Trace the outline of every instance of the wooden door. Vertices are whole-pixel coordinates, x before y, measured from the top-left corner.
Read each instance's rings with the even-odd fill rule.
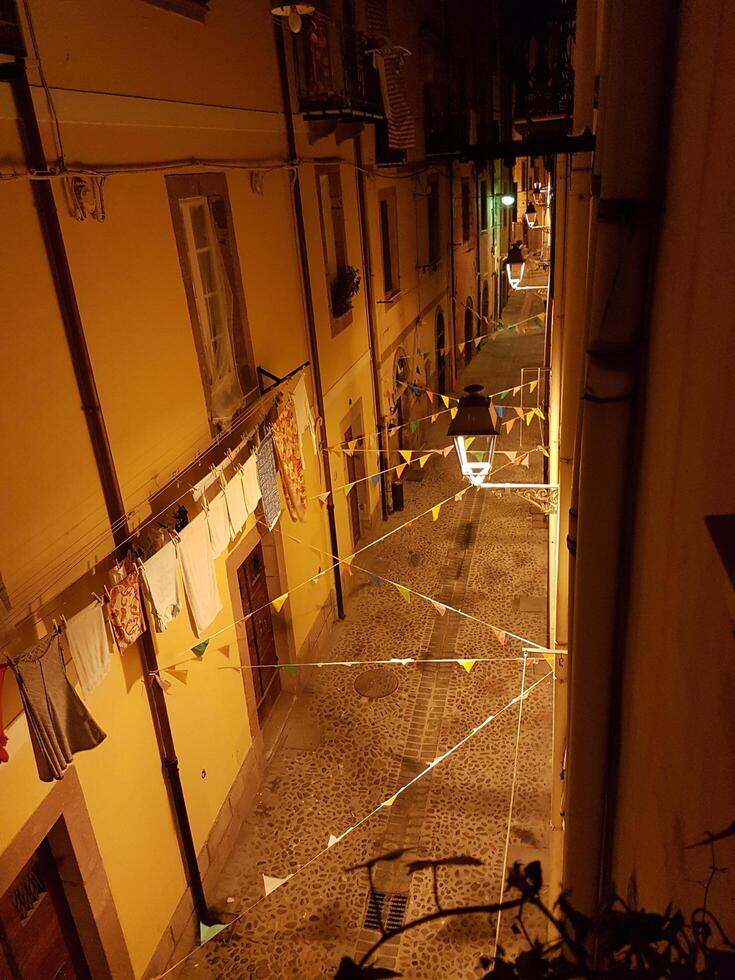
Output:
[[[446,393],[446,361],[445,338],[445,327],[443,314],[440,310],[437,314],[436,325],[437,370],[437,383],[438,391],[443,394]]]
[[[359,489],[356,485],[350,492],[347,497],[351,530],[352,534],[353,546],[357,545],[361,534],[359,504]],[[347,473],[347,482],[351,483],[356,481],[360,478],[355,457],[349,454],[345,454],[346,467]],[[346,443],[354,438],[352,428],[353,427],[349,427],[344,434],[344,442]]]
[[[464,361],[465,365],[469,364],[472,358],[473,348],[472,340],[473,336],[473,324],[474,318],[472,300],[468,297],[465,311],[464,334],[465,347],[464,348]]]
[[[0,900],[0,964],[7,965],[7,976],[13,980],[29,980],[36,978],[47,980],[89,980],[90,975],[49,844],[45,841]]]
[[[281,689],[279,670],[270,665],[278,664],[274,631],[261,546],[259,544],[238,569],[238,581],[244,614],[254,613],[245,623],[249,653],[253,667],[252,673],[259,721],[261,725],[277,698]]]

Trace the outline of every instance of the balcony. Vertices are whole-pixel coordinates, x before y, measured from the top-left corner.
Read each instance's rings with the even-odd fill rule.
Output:
[[[576,0],[529,0],[530,7],[523,5],[523,15],[518,11],[514,26],[515,126],[524,135],[532,131],[538,135],[539,129],[561,133],[570,131],[573,109],[574,74],[572,66],[571,50],[575,34]]]
[[[305,119],[378,120],[385,119],[379,76],[367,51],[370,45],[364,35],[323,15],[317,13],[305,19],[303,31],[294,37],[295,64],[299,109]]]

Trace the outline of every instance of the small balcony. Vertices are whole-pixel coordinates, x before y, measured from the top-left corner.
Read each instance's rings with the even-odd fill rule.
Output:
[[[295,62],[299,109],[305,119],[381,120],[385,117],[378,71],[373,67],[371,55],[366,53],[370,45],[365,35],[321,14],[316,13],[304,20],[303,31],[294,37]]]
[[[514,67],[515,79],[515,126],[522,133],[545,131],[570,132],[573,109],[574,76],[571,53],[575,34],[576,0],[531,0],[531,9],[523,8],[524,18],[518,12],[515,33]]]

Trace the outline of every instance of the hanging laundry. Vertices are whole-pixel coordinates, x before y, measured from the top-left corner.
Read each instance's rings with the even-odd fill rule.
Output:
[[[241,532],[246,522],[248,514],[245,502],[242,480],[239,471],[226,483],[224,491],[231,530],[231,534],[233,538]]]
[[[194,622],[197,635],[201,636],[222,609],[222,602],[217,585],[213,556],[206,516],[202,511],[182,531],[179,537],[178,551],[181,561],[184,585],[192,618]]]
[[[263,507],[266,524],[271,531],[280,517],[281,507],[276,475],[276,466],[272,434],[269,433],[259,447],[257,458],[257,469],[258,481],[262,497]]]
[[[157,632],[164,632],[172,620],[180,614],[181,603],[178,579],[178,565],[175,545],[170,540],[142,565],[144,584],[154,612],[155,626]]]
[[[212,546],[212,552],[215,558],[219,557],[228,547],[231,535],[230,524],[224,492],[219,492],[211,502],[204,507]]]
[[[108,673],[110,665],[110,648],[105,623],[102,603],[95,601],[84,609],[67,620],[65,631],[67,644],[76,668],[82,690],[85,695],[91,694]]]
[[[284,401],[273,428],[273,437],[278,457],[278,467],[282,478],[288,510],[292,520],[304,521],[306,514],[306,496],[300,440],[297,427],[293,396],[289,395]]]
[[[5,747],[8,740],[4,732],[2,717],[2,694],[3,684],[7,667],[4,665],[0,665],[0,764],[9,762],[9,755]]]
[[[256,455],[251,455],[240,470],[246,507],[249,515],[253,513],[261,499],[261,491],[258,479],[257,463],[257,459]]]
[[[39,776],[44,782],[62,778],[75,752],[96,748],[107,736],[94,720],[66,676],[60,639],[58,633],[52,633],[32,646],[10,664],[15,674],[26,715]]]
[[[302,375],[293,392],[294,406],[297,428],[300,440],[307,428],[309,429],[315,454],[317,453],[316,432],[315,422],[310,403],[309,404],[305,379]]]
[[[133,569],[109,590],[108,617],[113,637],[120,653],[137,640],[146,629],[140,591],[140,577],[137,569]]]

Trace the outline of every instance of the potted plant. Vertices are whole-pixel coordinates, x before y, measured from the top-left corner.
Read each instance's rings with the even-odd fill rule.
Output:
[[[348,264],[340,271],[331,288],[331,303],[333,316],[338,319],[352,309],[352,297],[358,293],[361,282],[359,271]]]

